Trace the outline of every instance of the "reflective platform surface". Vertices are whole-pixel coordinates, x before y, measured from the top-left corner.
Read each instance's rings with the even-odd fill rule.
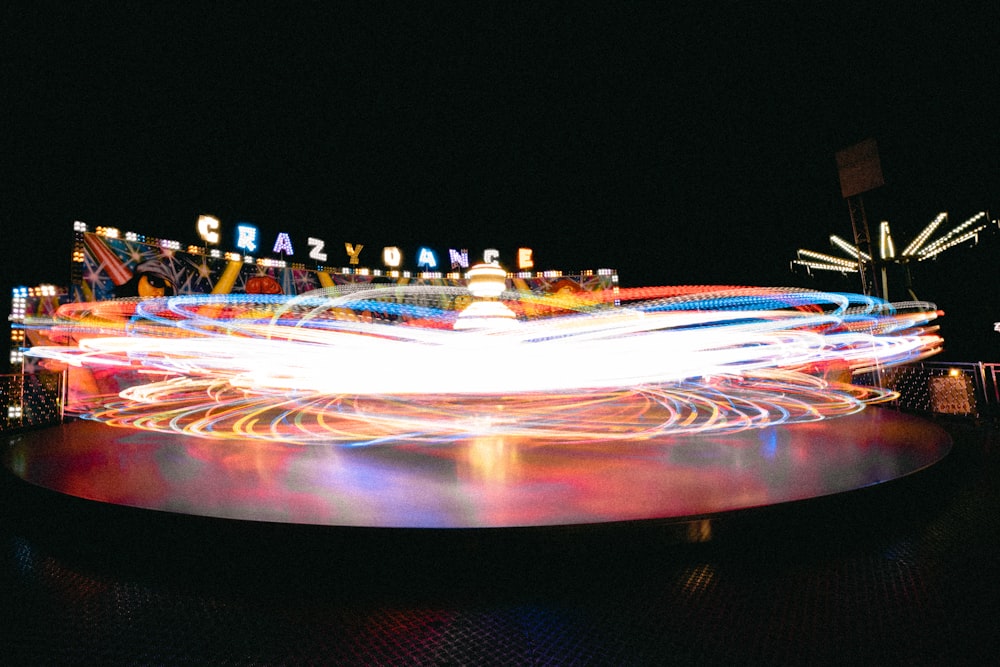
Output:
[[[74,496],[106,503],[208,517],[300,524],[394,528],[487,528],[572,525],[655,519],[682,519],[842,493],[898,478],[932,465],[949,454],[951,439],[943,429],[919,418],[886,409],[871,408],[856,415],[812,423],[750,430],[735,435],[672,437],[637,443],[614,442],[567,445],[487,437],[435,446],[399,444],[358,449],[217,440],[113,428],[96,422],[78,421],[47,429],[8,435],[4,465],[29,483]]]
[[[7,664],[301,665],[789,665],[993,665],[1000,650],[996,626],[1000,568],[995,567],[1000,539],[1000,424],[937,420],[954,442],[940,462],[902,479],[851,492],[685,521],[642,521],[515,529],[426,530],[346,528],[232,520],[152,511],[81,499],[34,486],[0,465],[0,584],[7,610],[4,651]],[[890,414],[884,433],[893,434],[910,428]],[[816,477],[837,474],[832,466]],[[683,527],[699,524],[696,536]]]

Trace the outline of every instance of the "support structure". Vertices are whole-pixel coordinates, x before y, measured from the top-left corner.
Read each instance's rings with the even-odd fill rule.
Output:
[[[868,222],[862,196],[860,194],[845,198],[848,204],[853,231],[854,245],[857,250],[857,258],[862,293],[869,296],[882,296],[877,275]]]

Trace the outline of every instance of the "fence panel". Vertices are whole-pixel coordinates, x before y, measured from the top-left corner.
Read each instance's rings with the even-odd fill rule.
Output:
[[[980,419],[1000,417],[1000,397],[997,393],[997,378],[1000,373],[1000,365],[969,362],[924,362],[885,370],[882,374],[882,385],[899,393],[896,403],[899,408],[909,411]]]
[[[0,412],[0,431],[3,431],[57,424],[62,420],[62,374],[39,373],[37,374],[20,374],[0,375],[0,398],[3,408]]]

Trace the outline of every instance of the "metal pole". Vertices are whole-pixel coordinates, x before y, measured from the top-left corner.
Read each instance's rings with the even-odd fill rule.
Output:
[[[880,296],[879,284],[875,274],[874,257],[872,250],[869,229],[863,201],[860,194],[847,198],[855,245],[858,251],[859,272],[861,280],[862,293],[868,296]],[[864,255],[871,257],[870,261],[864,260]]]

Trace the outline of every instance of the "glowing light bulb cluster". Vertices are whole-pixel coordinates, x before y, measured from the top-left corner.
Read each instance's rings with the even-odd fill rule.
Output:
[[[950,248],[972,239],[980,232],[984,230],[986,226],[985,222],[971,229],[968,229],[987,216],[985,212],[980,212],[926,247],[919,250],[919,261],[929,259]]]
[[[904,250],[902,256],[913,256],[917,251],[922,246],[941,223],[947,219],[947,212],[941,212],[918,234]]]
[[[883,260],[895,258],[895,248],[888,221],[881,221],[879,231],[879,238],[880,256]]]
[[[930,259],[951,248],[974,239],[988,226],[986,211],[978,213],[960,225],[928,244],[930,237],[947,218],[947,213],[943,212],[936,216],[905,248],[901,254],[896,254],[894,241],[887,221],[881,222],[879,230],[880,259],[887,261],[923,261]],[[854,245],[833,234],[830,238],[831,244],[846,254],[848,258],[838,257],[800,248],[797,253],[798,258],[791,263],[812,270],[834,271],[842,273],[861,271],[861,264],[872,262],[872,257]]]
[[[805,257],[809,260],[815,260],[832,266],[844,271],[852,271],[857,270],[859,262],[804,249],[800,249],[798,253],[800,257]]]
[[[28,353],[52,363],[132,377],[131,385],[113,394],[86,396],[76,408],[109,424],[219,438],[258,438],[292,443],[356,445],[461,439],[481,435],[523,435],[560,441],[635,440],[671,434],[732,431],[848,414],[893,397],[891,391],[851,384],[850,375],[926,357],[939,351],[941,340],[932,324],[938,312],[928,303],[891,304],[870,297],[778,288],[698,287],[617,288],[574,296],[507,291],[480,297],[461,287],[354,285],[319,290],[296,297],[257,295],[207,295],[67,304],[50,326],[54,337],[75,340],[74,346],[35,347]],[[504,326],[462,328],[466,308],[480,302],[499,304],[513,315]]]
[[[868,254],[863,252],[856,246],[847,242],[846,240],[836,235],[831,235],[830,240],[832,245],[836,246],[856,260],[860,257],[861,261],[870,262],[872,257]],[[858,264],[855,260],[855,266]]]
[[[12,324],[10,345],[9,362],[13,367],[23,363],[23,353],[22,348],[25,339],[23,325],[26,318],[26,305],[29,292],[28,287],[15,287],[12,291],[12,303],[9,318]]]

